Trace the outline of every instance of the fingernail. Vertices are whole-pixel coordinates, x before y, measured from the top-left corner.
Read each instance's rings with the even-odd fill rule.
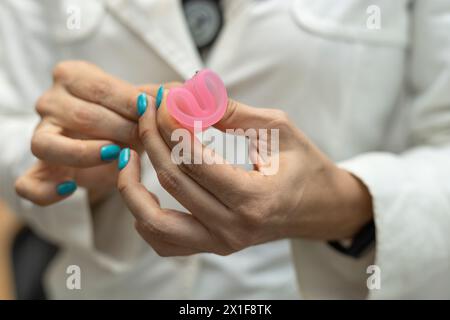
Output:
[[[103,161],[111,161],[117,159],[119,155],[121,150],[120,146],[113,144],[109,144],[111,145],[106,145],[102,147],[100,151],[101,159]]]
[[[75,182],[73,181],[65,181],[57,186],[57,190],[58,195],[63,196],[65,196],[73,193],[77,188],[77,186]]]
[[[130,149],[128,148],[124,148],[126,149],[122,149],[122,150],[120,153],[118,163],[118,169],[121,170],[124,168],[125,168],[129,161],[130,157]]]
[[[156,102],[156,108],[157,110],[160,106],[163,98],[164,91],[164,87],[161,85],[158,90],[157,93],[156,100],[155,104]]]
[[[145,112],[147,108],[147,97],[145,93],[142,93],[138,96],[137,101],[137,111],[139,116],[142,116]]]

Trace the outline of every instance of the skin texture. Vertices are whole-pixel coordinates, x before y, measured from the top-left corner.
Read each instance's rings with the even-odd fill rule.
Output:
[[[117,179],[117,164],[113,162],[106,162],[101,159],[100,153],[101,147],[111,144],[117,144],[121,146],[131,146],[137,150],[141,149],[137,126],[136,99],[142,91],[155,94],[159,86],[151,85],[136,87],[106,73],[94,65],[80,61],[68,61],[57,64],[53,72],[53,85],[39,99],[36,104],[36,110],[41,119],[32,138],[31,151],[40,160],[16,181],[16,190],[19,195],[43,206],[60,201],[67,196],[60,196],[55,191],[58,184],[67,180],[73,180],[80,186],[88,190],[91,204],[96,204],[115,190]],[[154,103],[150,97],[148,104]]]
[[[55,190],[61,182],[72,180],[88,190],[91,205],[99,203],[118,187],[126,203],[136,218],[136,230],[162,256],[177,256],[206,252],[227,255],[253,245],[278,239],[299,237],[322,240],[343,239],[350,237],[372,218],[371,197],[363,184],[349,173],[338,168],[295,127],[284,112],[276,109],[255,108],[230,100],[225,117],[215,125],[220,131],[235,128],[280,129],[280,170],[274,175],[265,175],[265,161],[257,161],[252,172],[227,164],[176,165],[171,159],[170,152],[175,143],[170,140],[171,132],[180,126],[168,113],[165,104],[168,90],[178,83],[164,84],[164,98],[157,113],[155,109],[155,98],[159,85],[136,87],[107,74],[95,66],[84,62],[70,61],[56,65],[54,72],[54,85],[37,101],[36,110],[42,118],[33,135],[31,151],[40,160],[16,181],[17,194],[39,205],[50,205],[67,197],[58,195]],[[187,209],[186,213],[161,208],[157,198],[140,183],[140,154],[145,149],[162,186]],[[116,162],[103,162],[100,156],[101,146],[113,144],[132,148],[128,164],[119,172]],[[138,96],[143,91],[149,94],[147,111],[139,119],[136,104]],[[191,137],[193,143],[199,145],[200,154],[192,154],[207,159],[220,157]]]
[[[253,171],[247,171],[229,164],[175,164],[171,159],[170,151],[174,144],[170,138],[172,131],[180,126],[168,114],[165,103],[167,95],[167,89],[163,102],[157,112],[151,105],[139,120],[139,135],[146,152],[156,171],[160,184],[189,211],[183,214],[174,210],[161,208],[156,198],[140,182],[140,165],[138,153],[132,151],[129,163],[119,174],[118,187],[127,205],[136,218],[136,229],[147,242],[162,256],[178,256],[206,252],[227,255],[250,246],[278,239],[299,237],[323,240],[345,239],[352,236],[373,217],[371,198],[365,186],[349,173],[338,168],[305,137],[292,123],[284,112],[278,110],[253,108],[230,100],[225,117],[215,126],[222,131],[231,128],[274,128],[280,130],[280,169],[276,175],[263,175],[264,163],[257,163]],[[197,155],[205,159],[219,156],[200,144],[202,151]],[[191,136],[192,143],[199,143],[196,139]]]

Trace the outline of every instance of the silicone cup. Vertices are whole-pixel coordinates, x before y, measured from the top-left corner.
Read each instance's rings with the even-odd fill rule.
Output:
[[[192,79],[188,80],[180,87],[170,89],[167,98],[167,107],[169,114],[179,122],[183,126],[190,129],[194,128],[195,124],[199,124],[202,131],[219,121],[223,116],[226,110],[228,99],[227,92],[223,82],[217,74],[210,70],[206,69],[196,73]]]

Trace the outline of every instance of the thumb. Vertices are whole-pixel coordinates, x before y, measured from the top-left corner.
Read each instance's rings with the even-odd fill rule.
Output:
[[[224,131],[228,129],[266,129],[270,128],[275,124],[274,120],[279,119],[285,119],[286,117],[285,113],[278,109],[257,108],[249,106],[245,104],[229,98],[227,103],[227,107],[225,113],[219,121],[212,126],[219,130]],[[169,113],[167,107],[167,98],[169,91],[168,89],[179,86],[181,84],[173,82],[168,86],[164,85],[163,97],[157,113],[157,121],[160,129],[165,130],[169,136],[172,131],[180,127],[180,125]],[[153,89],[149,90],[150,95],[157,96]]]
[[[261,128],[267,129],[273,125],[273,120],[283,116],[280,114],[283,113],[281,110],[275,109],[257,108],[249,106],[232,99],[228,99],[227,109],[222,119],[213,126],[221,131],[225,131],[228,129],[263,129]]]

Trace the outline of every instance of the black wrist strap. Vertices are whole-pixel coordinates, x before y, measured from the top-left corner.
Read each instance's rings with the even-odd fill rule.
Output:
[[[366,250],[374,244],[375,240],[375,225],[373,220],[363,227],[355,236],[352,241],[351,245],[347,247],[342,244],[341,242],[337,241],[329,241],[328,244],[336,250],[344,254],[355,258],[359,258]]]

